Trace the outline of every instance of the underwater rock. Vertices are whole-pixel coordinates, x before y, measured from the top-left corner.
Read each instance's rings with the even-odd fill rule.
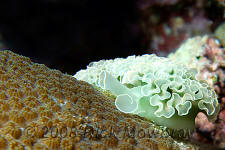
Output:
[[[224,20],[224,5],[219,5],[222,3],[224,4],[224,1],[214,0],[209,1],[207,0],[201,0],[195,1],[189,0],[185,1],[179,0],[138,0],[137,5],[140,15],[140,28],[143,33],[143,45],[149,49],[149,53],[155,53],[160,56],[167,56],[170,52],[174,52],[183,41],[194,36],[208,34],[212,34],[217,26],[219,26]],[[219,35],[224,33],[220,32]]]
[[[219,114],[217,118],[213,123],[216,129],[211,131],[207,134],[204,134],[205,125],[200,123],[197,128],[197,132],[193,134],[194,141],[200,143],[211,144],[210,146],[225,148],[225,134],[224,130],[225,126],[225,122],[223,118],[225,107],[225,74],[224,70],[225,66],[225,50],[216,39],[211,38],[207,36],[201,36],[203,37],[197,36],[199,37],[194,37],[187,40],[180,46],[176,52],[171,54],[168,56],[170,59],[178,61],[190,67],[197,68],[199,73],[198,72],[197,78],[200,79],[207,80],[211,87],[216,91],[220,105],[220,110]],[[205,119],[202,117],[202,121]],[[203,137],[207,139],[203,140]],[[198,122],[201,122],[199,119]]]
[[[207,117],[204,113],[200,112],[199,112],[196,117],[195,120],[195,125],[197,129],[198,127],[201,131],[208,132],[212,132],[215,128],[214,124],[211,122],[210,123]]]

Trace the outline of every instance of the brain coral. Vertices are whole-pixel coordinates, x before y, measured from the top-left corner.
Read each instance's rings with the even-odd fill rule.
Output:
[[[192,149],[194,145],[178,142],[173,139],[161,128],[153,124],[138,116],[125,114],[117,110],[113,102],[96,90],[89,84],[85,82],[77,80],[70,75],[64,74],[59,71],[50,69],[44,65],[33,63],[29,58],[18,55],[10,51],[0,51],[0,87],[1,91],[0,96],[0,149],[18,149],[22,150],[27,149],[41,150],[60,149],[64,150],[81,149],[87,150],[94,149],[142,150],[149,149],[153,150],[182,149]]]
[[[120,58],[113,60],[107,60],[91,63],[86,70],[81,70],[74,75],[78,79],[86,81],[96,86],[109,91],[116,96],[115,104],[118,109],[119,110],[125,113],[132,113],[151,120],[161,125],[174,129],[194,129],[194,121],[195,117],[199,111],[204,111],[209,117],[217,114],[219,106],[218,104],[217,97],[213,89],[211,89],[207,83],[203,81],[200,81],[195,78],[197,72],[193,69],[190,69],[167,58],[159,57],[155,55],[144,55],[142,56],[131,56],[125,59]]]

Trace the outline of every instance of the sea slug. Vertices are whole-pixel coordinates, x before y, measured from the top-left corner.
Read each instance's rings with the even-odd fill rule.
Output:
[[[118,110],[125,113],[135,114],[148,119],[160,125],[173,129],[194,129],[194,120],[198,112],[202,111],[207,114],[210,118],[217,114],[219,107],[216,94],[215,92],[205,81],[196,79],[196,70],[188,68],[169,59],[151,54],[153,55],[134,56],[130,56],[125,59],[119,58],[112,60],[102,60],[98,62],[94,62],[89,65],[86,70],[82,70],[76,73],[74,77],[80,80],[83,80],[93,85],[105,90],[109,90],[112,94],[116,96],[115,103]]]

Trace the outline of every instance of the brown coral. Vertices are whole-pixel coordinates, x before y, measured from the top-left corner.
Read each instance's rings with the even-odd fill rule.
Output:
[[[11,141],[9,144],[9,149],[12,150],[16,150],[14,149],[19,150],[24,150],[24,146],[20,143],[16,141]]]
[[[7,140],[0,136],[0,149],[5,149],[7,145]]]
[[[160,148],[167,149],[179,149],[184,147],[191,148],[184,143],[180,144],[170,137],[162,138],[161,132],[154,132],[154,137],[158,137],[158,140],[146,135],[145,137],[137,134],[133,136],[126,129],[127,127],[133,129],[142,129],[147,132],[150,128],[154,129],[153,124],[146,121],[139,117],[120,113],[115,107],[112,100],[106,97],[87,83],[82,81],[78,81],[70,75],[64,74],[59,71],[50,69],[43,65],[32,63],[29,58],[17,55],[9,51],[0,51],[0,110],[0,148],[13,149],[63,149],[67,150],[74,149],[106,149],[110,148],[123,150],[127,149],[156,149]],[[165,143],[171,143],[169,146]],[[158,142],[162,140],[165,142]]]
[[[22,131],[21,130],[17,124],[13,122],[9,122],[6,124],[5,125],[2,129],[1,127],[0,131],[1,135],[5,136],[3,135],[9,135],[15,139],[21,138],[19,137],[22,135]]]

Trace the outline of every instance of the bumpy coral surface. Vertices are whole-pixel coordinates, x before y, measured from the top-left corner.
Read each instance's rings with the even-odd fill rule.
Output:
[[[170,137],[164,130],[140,117],[133,115],[128,115],[118,111],[111,100],[100,93],[87,83],[82,81],[78,81],[70,75],[64,74],[59,71],[50,69],[45,66],[31,62],[29,58],[17,55],[9,51],[0,51],[0,110],[0,149],[21,149],[19,150],[30,149],[38,150],[59,149],[69,150],[76,149],[83,150],[94,149],[103,149],[140,150],[149,149],[153,150],[180,149],[193,149],[192,145],[177,142]]]
[[[74,76],[78,79],[83,80],[102,88],[108,90],[117,96],[115,102],[116,107],[122,112],[136,114],[142,117],[152,120],[160,125],[175,129],[194,129],[194,119],[198,111],[204,111],[208,116],[212,116],[218,112],[218,101],[215,92],[210,88],[206,82],[199,81],[195,78],[196,74],[195,70],[192,70],[182,65],[176,63],[167,58],[162,57],[158,57],[155,55],[144,55],[142,56],[131,56],[125,59],[119,59],[95,62],[88,66],[86,70],[82,70]]]

